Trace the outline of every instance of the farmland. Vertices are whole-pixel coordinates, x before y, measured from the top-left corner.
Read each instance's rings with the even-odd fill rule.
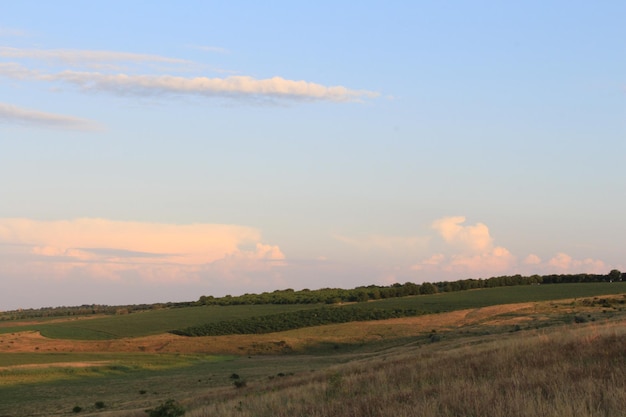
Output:
[[[22,321],[7,322],[0,326],[0,334],[31,330],[38,331],[45,337],[60,339],[85,340],[104,340],[155,335],[190,326],[285,313],[319,308],[319,305],[311,304],[277,305],[267,304],[262,305],[206,306],[150,310],[133,314],[93,317],[73,318],[60,321],[56,320]],[[416,296],[387,299],[358,304],[359,308],[372,310],[411,309],[429,314],[504,304],[541,301],[626,293],[626,281],[613,283],[583,283],[552,285],[538,285],[488,288],[474,291],[459,291],[426,296]],[[335,308],[350,307],[351,305],[333,307]]]
[[[406,404],[417,404],[405,385],[381,391],[386,379],[398,374],[415,382],[419,375],[427,375],[433,386],[418,385],[427,393],[444,386],[464,361],[477,361],[481,354],[507,356],[515,373],[519,367],[541,367],[516,357],[521,348],[543,353],[568,346],[572,349],[583,349],[585,355],[596,355],[596,347],[608,353],[597,357],[612,364],[600,381],[585,380],[585,384],[604,384],[604,379],[611,378],[616,389],[623,388],[618,382],[626,367],[626,360],[618,351],[626,339],[623,331],[626,320],[626,282],[505,287],[406,297],[335,306],[328,308],[402,309],[411,308],[425,312],[417,316],[306,327],[276,333],[191,337],[178,336],[166,332],[192,324],[244,319],[258,315],[272,315],[319,308],[319,305],[201,306],[154,310],[124,315],[5,322],[0,330],[0,415],[73,415],[72,408],[80,405],[82,415],[133,416],[147,415],[142,411],[172,397],[182,403],[190,416],[268,415],[352,415],[357,404],[370,402],[371,412],[361,409],[358,415],[395,415],[373,412],[383,405],[399,415],[410,415],[406,409],[385,403],[395,396],[405,396]],[[476,385],[461,387],[456,394],[439,392],[436,396],[448,398],[449,409],[446,415],[463,415],[452,411],[470,390],[488,390],[487,380]],[[607,408],[606,416],[625,399],[609,389],[606,403],[593,403]],[[549,361],[571,363],[571,371],[597,362],[590,359],[583,364],[552,354]],[[482,414],[487,408],[476,402],[476,415],[517,415],[500,404],[500,414]],[[233,374],[246,381],[242,389],[233,388]],[[327,408],[315,411],[313,404],[323,398]],[[433,362],[442,372],[433,375],[426,364]],[[492,377],[505,368],[505,363],[497,363],[493,371]],[[532,384],[542,387],[541,375],[534,375]],[[468,372],[463,383],[481,378]],[[545,387],[547,399],[560,395]],[[364,380],[378,381],[365,390]],[[519,408],[531,414],[537,411],[522,407],[520,398]],[[422,406],[434,407],[433,397]],[[377,389],[384,400],[372,398]],[[597,395],[596,390],[588,387],[589,395]],[[579,339],[591,345],[577,346]],[[457,365],[442,368],[443,362]],[[572,395],[584,395],[572,388]],[[419,367],[412,358],[421,358]],[[585,405],[577,403],[579,413]],[[546,400],[551,407],[559,404]]]

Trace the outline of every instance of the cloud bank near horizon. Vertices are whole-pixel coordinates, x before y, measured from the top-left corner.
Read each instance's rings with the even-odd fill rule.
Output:
[[[260,231],[246,226],[213,224],[195,224],[185,225],[127,222],[87,218],[65,221],[41,221],[19,218],[0,219],[0,253],[6,256],[5,262],[12,263],[10,255],[19,262],[13,263],[14,272],[18,272],[22,264],[22,272],[61,280],[68,277],[81,276],[85,279],[122,280],[129,276],[143,281],[180,282],[216,279],[215,273],[219,272],[217,279],[236,278],[237,273],[248,271],[268,271],[285,263],[285,256],[279,247],[263,242]]]
[[[359,238],[336,235],[328,237],[350,251],[339,253],[331,251],[322,259],[288,259],[278,243],[266,242],[259,229],[246,226],[221,224],[170,224],[134,222],[92,218],[52,221],[44,221],[22,218],[0,218],[0,293],[4,285],[8,289],[25,288],[19,293],[23,303],[35,303],[38,296],[40,305],[94,302],[94,297],[103,297],[98,302],[108,304],[151,302],[195,299],[201,295],[239,294],[289,288],[353,287],[367,284],[388,285],[398,282],[429,282],[521,274],[607,273],[615,267],[596,259],[576,259],[564,252],[542,259],[536,254],[529,254],[524,257],[514,255],[505,247],[496,245],[488,227],[484,223],[467,224],[464,216],[438,218],[431,225],[431,234],[404,236],[369,235]],[[28,294],[28,287],[49,288],[49,293]],[[17,298],[2,300],[3,304],[18,302]],[[103,289],[101,294],[93,288]]]
[[[411,266],[411,270],[429,273],[441,273],[452,274],[460,279],[467,275],[476,278],[486,278],[497,275],[522,274],[580,273],[607,273],[610,268],[603,261],[589,258],[578,260],[560,251],[545,262],[537,254],[529,254],[521,261],[505,247],[495,245],[489,229],[485,224],[465,225],[466,218],[462,215],[437,219],[432,224],[432,228],[446,244],[446,252],[435,253]]]

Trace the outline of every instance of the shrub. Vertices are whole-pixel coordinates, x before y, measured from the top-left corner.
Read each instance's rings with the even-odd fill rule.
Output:
[[[82,407],[78,406],[74,406],[72,410],[74,413],[78,413],[82,411]]]
[[[234,386],[237,388],[241,388],[246,387],[247,383],[245,380],[238,379],[234,381]]]
[[[104,402],[100,401],[96,401],[98,402],[95,402],[95,406],[97,409],[101,409],[105,407],[105,406]]]
[[[584,316],[580,316],[578,315],[574,317],[575,324],[576,323],[586,323],[587,321],[587,320]]]
[[[149,417],[177,417],[185,415],[185,410],[174,400],[170,399],[160,405],[154,409],[145,410],[145,412],[149,414]]]

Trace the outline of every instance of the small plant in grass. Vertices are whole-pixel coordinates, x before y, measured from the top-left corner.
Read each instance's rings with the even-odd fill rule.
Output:
[[[82,411],[82,407],[78,406],[74,406],[72,410],[74,413],[78,413]]]
[[[182,416],[186,413],[182,406],[175,401],[170,399],[153,409],[144,410],[148,413],[149,417],[177,417]]]
[[[95,406],[97,409],[101,409],[105,407],[105,405],[103,401],[97,401],[96,403],[95,401]]]
[[[236,388],[243,388],[247,386],[247,382],[245,380],[241,379],[238,379],[233,382],[235,383],[233,383]]]
[[[585,316],[580,316],[578,315],[574,317],[575,324],[576,323],[583,323],[587,322],[587,318],[583,317]]]

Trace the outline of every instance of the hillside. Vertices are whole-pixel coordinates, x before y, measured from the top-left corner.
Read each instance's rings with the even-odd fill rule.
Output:
[[[493,288],[405,297],[333,306],[328,308],[418,308],[428,310],[427,314],[389,319],[313,326],[272,333],[187,337],[164,332],[173,325],[206,320],[246,320],[246,308],[257,313],[268,307],[283,309],[281,314],[319,309],[318,305],[200,306],[155,310],[123,315],[5,322],[0,330],[0,415],[39,416],[67,416],[78,405],[82,415],[105,416],[146,416],[144,410],[174,398],[188,411],[187,416],[354,415],[408,415],[411,408],[433,416],[469,415],[458,412],[470,393],[477,395],[472,411],[486,416],[565,415],[617,415],[625,401],[622,377],[626,371],[626,283],[590,283]],[[495,395],[486,395],[491,382],[503,388]],[[575,374],[577,379],[564,390],[558,387]],[[59,333],[63,338],[45,337],[39,330]],[[526,390],[524,396],[506,387],[510,386]],[[114,337],[91,337],[106,332]],[[418,383],[425,374],[429,383]],[[563,349],[576,353],[562,355]]]

